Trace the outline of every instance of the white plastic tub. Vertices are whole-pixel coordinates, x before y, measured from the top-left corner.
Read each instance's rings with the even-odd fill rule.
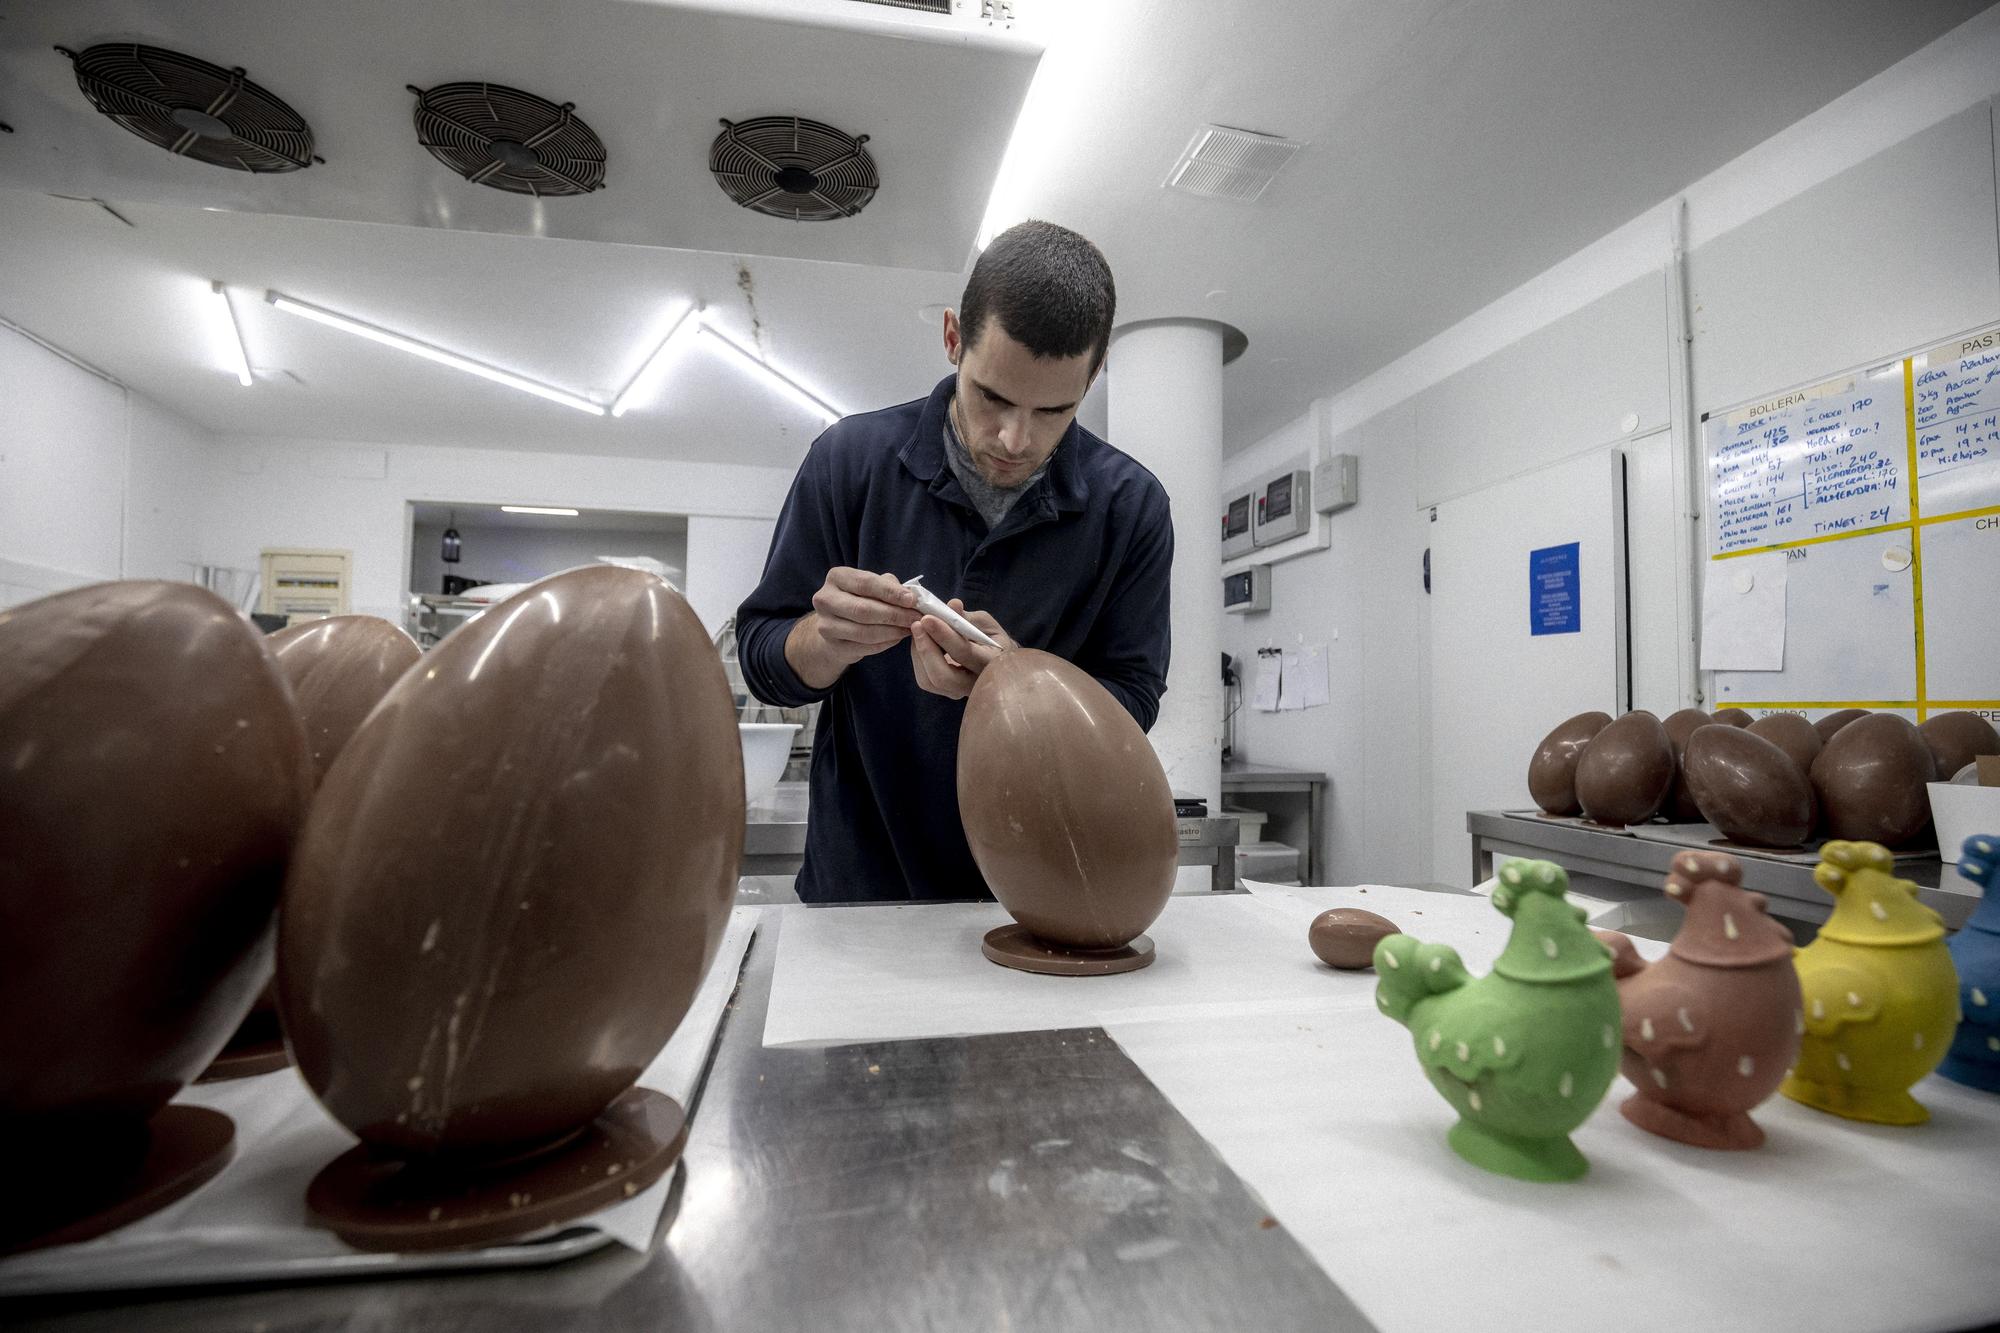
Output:
[[[1957,863],[1965,838],[1975,835],[2000,835],[2000,788],[1929,782],[1928,786],[1941,859],[1948,863]]]
[[[801,727],[793,723],[739,723],[739,735],[742,742],[746,801],[753,804],[769,793],[779,781],[788,762],[794,737]]]

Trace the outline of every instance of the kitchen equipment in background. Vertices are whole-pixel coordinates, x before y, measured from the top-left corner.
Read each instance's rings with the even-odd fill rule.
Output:
[[[1251,519],[1254,497],[1250,491],[1230,496],[1226,501],[1222,518],[1221,558],[1226,561],[1249,553],[1256,545],[1251,528]]]
[[[351,554],[348,550],[267,548],[261,552],[262,597],[257,609],[266,613],[287,616],[292,623],[350,612]]]
[[[1223,610],[1229,613],[1247,613],[1271,610],[1271,566],[1266,563],[1246,567],[1222,577]]]
[[[227,69],[198,58],[165,49],[128,42],[108,42],[78,52],[55,48],[72,61],[80,90],[97,110],[125,129],[171,153],[221,168],[254,173],[291,172],[321,161],[313,152],[312,128],[283,100],[247,78],[243,67]]]
[[[1352,506],[1358,502],[1358,457],[1353,454],[1337,454],[1314,465],[1311,475],[1314,512],[1330,514]]]
[[[215,593],[236,608],[247,613],[257,607],[261,581],[258,571],[216,565],[190,563],[193,582]]]
[[[789,762],[794,739],[801,729],[797,723],[737,723],[742,746],[746,801],[754,804],[770,792],[780,780]]]
[[[779,781],[804,781],[809,775],[812,747],[820,705],[815,703],[802,708],[785,708],[762,704],[749,692],[738,661],[735,619],[727,619],[714,638],[737,707],[740,723],[755,724],[781,723],[795,724],[798,729],[791,742],[790,756]],[[746,752],[746,773],[749,767]]]
[[[1255,547],[1265,547],[1305,534],[1311,527],[1310,491],[1311,475],[1308,471],[1293,469],[1268,477],[1257,488],[1252,532]]]
[[[448,519],[448,525],[442,534],[440,556],[442,562],[448,564],[458,564],[462,557],[462,538],[455,526],[455,510]],[[446,574],[444,592],[449,594],[463,589],[455,590],[449,586],[454,577]]]

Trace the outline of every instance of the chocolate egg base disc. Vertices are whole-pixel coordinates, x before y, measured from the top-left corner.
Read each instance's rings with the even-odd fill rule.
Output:
[[[1017,923],[995,928],[982,939],[982,953],[989,960],[1002,966],[1043,975],[1080,976],[1108,975],[1139,970],[1153,963],[1156,953],[1151,939],[1142,933],[1124,946],[1106,950],[1082,950],[1048,944]]]
[[[426,1251],[495,1244],[573,1220],[633,1196],[657,1182],[678,1160],[687,1136],[687,1116],[675,1099],[637,1086],[628,1090],[578,1133],[541,1152],[500,1162],[437,1164],[379,1157],[358,1146],[325,1167],[309,1185],[305,1203],[316,1220],[356,1249],[380,1252]]]
[[[281,1036],[264,1040],[239,1043],[233,1040],[195,1081],[203,1084],[240,1079],[277,1071],[289,1067],[292,1062]]]
[[[225,1114],[206,1108],[169,1104],[148,1121],[149,1135],[144,1157],[133,1172],[108,1191],[87,1190],[63,1194],[44,1209],[20,1193],[11,1193],[0,1219],[0,1255],[88,1240],[135,1222],[175,1202],[216,1176],[234,1156],[235,1123]]]

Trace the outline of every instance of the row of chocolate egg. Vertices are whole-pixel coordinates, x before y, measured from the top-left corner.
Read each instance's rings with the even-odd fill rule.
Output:
[[[733,894],[743,832],[741,760],[727,684],[696,618],[669,586],[639,572],[598,567],[550,577],[464,627],[413,671],[414,645],[387,624],[349,618],[305,627],[265,646],[233,608],[190,584],[122,583],[77,590],[0,615],[0,754],[0,844],[26,854],[0,858],[0,923],[26,965],[0,971],[0,1120],[64,1167],[15,1194],[1,1245],[50,1244],[118,1226],[199,1184],[228,1160],[227,1120],[166,1102],[217,1053],[270,974],[273,911],[281,897],[276,1000],[307,1085],[364,1144],[314,1182],[314,1211],[355,1244],[398,1248],[470,1243],[534,1229],[638,1189],[672,1163],[682,1128],[678,1110],[626,1091],[677,1026],[715,949]],[[537,1208],[523,1208],[500,1162],[573,1135],[596,1181],[544,1180]],[[48,995],[63,995],[62,1025],[35,1010]],[[79,1161],[99,1167],[79,1189]]]
[[[2000,899],[1989,894],[1949,946],[1937,915],[1917,901],[1916,885],[1892,878],[1892,856],[1878,844],[1829,842],[1814,878],[1837,899],[1834,913],[1812,944],[1794,953],[1789,932],[1768,915],[1764,897],[1741,889],[1741,866],[1726,854],[1691,852],[1677,856],[1664,891],[1688,910],[1667,957],[1649,966],[1622,934],[1585,931],[1582,911],[1565,902],[1566,876],[1554,863],[1515,861],[1504,866],[1492,902],[1515,923],[1507,946],[1488,977],[1471,978],[1453,949],[1391,932],[1377,944],[1378,1008],[1410,1029],[1423,1072],[1460,1115],[1448,1138],[1459,1155],[1486,1169],[1535,1181],[1572,1179],[1588,1166],[1567,1136],[1588,1118],[1620,1068],[1636,1089],[1620,1111],[1639,1128],[1698,1147],[1755,1148],[1765,1137],[1748,1113],[1774,1091],[1832,1114],[1889,1124],[1921,1124],[1929,1115],[1908,1089],[1933,1069],[1971,1086],[2000,1092],[2000,1025],[1987,993],[2000,990]],[[1989,889],[2000,862],[2000,840],[1974,837],[1966,845],[1962,874]]]
[[[1949,777],[1977,754],[2000,752],[2000,734],[1980,716],[1965,711],[1940,714],[1917,726],[1895,714],[1845,710],[1810,723],[1795,714],[1773,714],[1753,721],[1744,711],[1682,709],[1662,722],[1649,712],[1634,711],[1613,722],[1604,712],[1581,713],[1556,727],[1539,745],[1529,765],[1529,791],[1542,811],[1623,827],[1661,817],[1673,822],[1708,821],[1727,838],[1750,847],[1798,847],[1815,835],[1904,846],[1924,836],[1931,823],[1926,783]]]

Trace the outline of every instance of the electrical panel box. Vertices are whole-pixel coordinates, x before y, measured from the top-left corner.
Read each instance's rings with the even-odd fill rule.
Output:
[[[1242,613],[1268,611],[1271,606],[1271,566],[1267,564],[1249,566],[1222,578],[1224,611],[1231,613]]]
[[[1251,526],[1255,495],[1246,491],[1229,497],[1225,503],[1222,522],[1221,558],[1226,561],[1254,550],[1255,542]]]
[[[351,576],[351,552],[344,550],[265,549],[261,555],[261,613],[285,616],[292,624],[348,613]]]
[[[1269,546],[1304,534],[1310,529],[1311,511],[1309,506],[1311,475],[1303,470],[1291,470],[1266,479],[1256,490],[1253,529],[1254,546]]]
[[[1330,514],[1354,505],[1358,500],[1358,456],[1351,454],[1338,454],[1315,465],[1312,474],[1312,492],[1315,511],[1322,514]]]

